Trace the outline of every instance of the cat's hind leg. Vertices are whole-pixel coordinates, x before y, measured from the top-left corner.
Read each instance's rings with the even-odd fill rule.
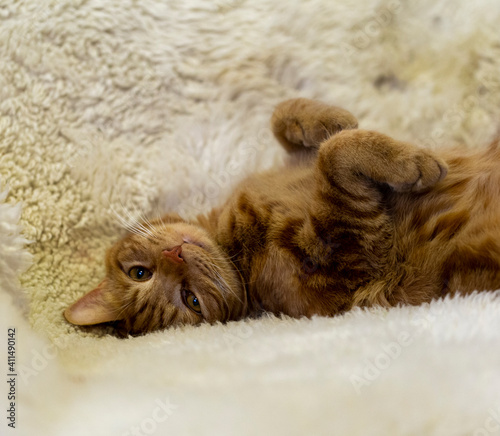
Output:
[[[271,125],[273,133],[282,146],[290,153],[301,152],[308,150],[317,151],[321,143],[333,135],[343,130],[352,129],[356,129],[358,124],[356,118],[349,112],[343,109],[325,104],[318,101],[302,98],[298,98],[285,101],[279,104],[276,108],[271,119]]]

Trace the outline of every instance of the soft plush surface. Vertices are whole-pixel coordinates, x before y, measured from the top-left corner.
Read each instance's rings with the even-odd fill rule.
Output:
[[[493,0],[457,3],[451,0],[408,2],[367,0],[363,2],[317,0],[289,2],[230,0],[211,2],[53,0],[49,2],[7,0],[0,5],[0,291],[2,324],[18,327],[18,434],[42,435],[211,434],[487,435],[500,432],[500,294],[492,293],[436,302],[429,306],[353,312],[339,318],[303,320],[269,318],[225,325],[190,327],[120,341],[102,328],[77,329],[64,322],[62,310],[101,280],[105,250],[122,232],[123,220],[173,210],[190,217],[220,202],[246,174],[281,162],[283,154],[269,132],[268,119],[276,102],[295,96],[318,98],[350,109],[360,120],[360,127],[374,129],[436,149],[452,142],[481,148],[493,137],[500,124],[500,4]],[[29,302],[29,315],[22,315],[24,294]]]

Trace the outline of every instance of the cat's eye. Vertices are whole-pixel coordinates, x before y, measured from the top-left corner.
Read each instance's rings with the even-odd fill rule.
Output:
[[[145,281],[151,278],[152,274],[152,272],[146,268],[141,266],[134,266],[129,270],[128,274],[131,279],[138,281]]]
[[[201,314],[201,306],[198,298],[190,291],[183,289],[182,291],[182,295],[183,301],[186,306],[193,311],[198,314]]]

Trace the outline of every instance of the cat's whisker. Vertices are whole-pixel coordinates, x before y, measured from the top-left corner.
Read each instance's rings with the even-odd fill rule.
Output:
[[[158,235],[157,234],[157,230],[150,221],[145,214],[141,211],[139,212],[139,216],[141,219],[143,226],[147,226],[150,231],[155,239],[159,239]]]
[[[127,231],[135,234],[141,237],[147,238],[149,235],[135,225],[127,222],[125,222],[123,226]]]
[[[158,206],[157,208],[157,216],[158,224],[155,226],[157,227],[156,232],[159,234],[164,233],[168,233],[168,229],[167,224],[162,218],[162,214]],[[158,228],[159,226],[159,230]]]
[[[158,240],[159,239],[162,232],[162,231],[166,232],[166,225],[162,218],[162,213],[160,210],[158,205],[156,205],[156,209],[155,218],[152,220],[155,221],[155,225],[153,226],[151,222],[148,223],[155,228],[155,232],[158,236]]]
[[[221,282],[223,286],[220,286],[224,289],[229,293],[233,294],[236,299],[241,303],[243,304],[243,302],[233,289],[229,286],[227,282],[217,270],[217,269],[221,268],[219,266],[213,263],[208,263],[214,268],[210,271],[212,272],[216,275],[218,280]],[[223,296],[224,298],[224,294],[222,294]]]
[[[233,259],[234,259],[239,255],[241,254],[242,250],[239,250],[238,252],[231,256],[228,255],[230,254],[222,254],[218,255],[212,252],[212,251],[209,253],[212,260],[224,261],[229,260],[232,264]]]
[[[137,229],[129,223],[125,222],[121,222],[122,227],[129,232],[137,235],[142,237],[146,237],[149,236],[142,231],[138,229]]]
[[[136,209],[134,210],[136,217],[137,215],[136,221],[136,225],[141,228],[144,232],[154,239],[158,239],[157,234],[156,236],[156,231],[150,222],[147,218],[143,211]]]
[[[222,292],[219,294],[221,295],[227,312],[230,312],[230,306],[224,293]],[[223,285],[215,279],[213,279],[216,285],[217,289],[223,289]]]
[[[156,239],[156,234],[152,233],[150,229],[146,228],[139,220],[138,217],[142,217],[142,212],[136,209],[134,210],[135,214],[133,215],[126,207],[122,205],[125,212],[129,218],[129,222],[128,220],[129,225],[127,226],[129,231],[132,229],[135,230],[135,234],[141,234],[145,237],[151,237]]]
[[[216,260],[223,261],[228,259],[231,261],[238,256],[241,252],[241,249],[240,251],[232,256],[227,255],[222,255],[218,256],[211,253],[210,255],[211,259]]]
[[[130,232],[135,234],[143,238],[147,238],[152,236],[140,229],[138,229],[134,227],[129,227],[127,230]]]
[[[111,209],[115,216],[123,227],[128,230],[134,229],[137,224],[137,218],[133,217],[129,210],[120,202],[120,206],[122,207],[123,211],[123,215],[121,214],[112,206]]]
[[[219,272],[230,274],[233,272],[233,268],[229,266],[225,267],[222,266],[212,262],[208,262],[210,266],[211,266],[215,269],[217,269],[216,273],[217,272],[221,271]]]
[[[127,309],[131,307],[137,301],[133,299],[132,299],[123,306],[121,306],[120,310],[118,313],[117,318],[120,319],[121,319],[122,315],[124,315]]]
[[[119,213],[114,207],[115,206],[111,206],[111,211],[113,212],[114,216],[118,221],[121,226],[127,229],[131,226],[130,221],[128,220]]]

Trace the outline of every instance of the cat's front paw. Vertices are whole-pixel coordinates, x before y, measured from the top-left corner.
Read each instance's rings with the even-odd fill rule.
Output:
[[[393,168],[393,174],[389,176],[387,182],[395,191],[402,192],[421,192],[433,187],[447,175],[447,164],[428,150],[411,147],[411,149],[405,150],[400,156],[396,157]]]
[[[443,160],[430,151],[405,142],[399,141],[378,132],[357,130],[347,130],[339,133],[323,143],[319,152],[318,166],[327,175],[328,179],[337,184],[341,184],[350,191],[366,185],[366,178],[380,184],[386,184],[398,192],[420,192],[432,187],[447,175],[447,165]]]
[[[291,152],[306,148],[318,149],[321,143],[333,135],[343,130],[354,129],[358,127],[357,119],[349,112],[343,109],[316,101],[303,98],[298,98],[285,101],[279,104],[274,111],[271,121],[272,129],[275,136],[287,151]]]

